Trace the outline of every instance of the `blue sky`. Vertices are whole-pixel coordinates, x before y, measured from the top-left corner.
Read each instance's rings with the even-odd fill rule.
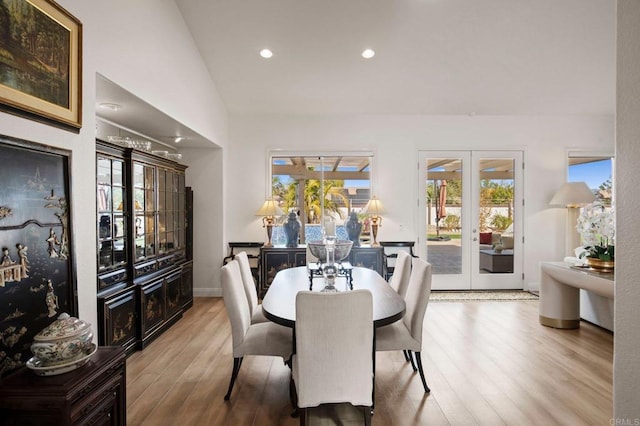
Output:
[[[612,177],[612,173],[611,169],[612,165],[611,160],[602,160],[593,162],[570,166],[569,168],[568,181],[584,181],[592,189],[596,189],[604,182]]]

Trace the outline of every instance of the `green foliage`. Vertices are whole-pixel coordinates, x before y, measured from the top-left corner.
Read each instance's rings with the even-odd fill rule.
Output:
[[[294,207],[304,209],[305,214],[307,219],[307,223],[319,223],[322,216],[321,207],[321,184],[320,180],[310,179],[305,182],[303,198],[302,203],[298,199],[298,190],[299,182],[295,181],[285,186],[276,176],[272,180],[272,194],[279,197],[284,203],[284,209],[288,210]],[[340,218],[343,218],[343,213],[339,208],[348,206],[348,199],[342,192],[344,185],[344,180],[324,180],[324,195],[323,193],[325,211],[338,214]]]
[[[492,227],[498,231],[502,232],[503,231],[510,226],[513,221],[511,218],[501,215],[497,214],[492,217],[491,222]]]
[[[586,253],[586,257],[595,258],[599,259],[603,261],[615,261],[615,246],[611,245],[605,246],[585,246]]]
[[[456,215],[448,215],[443,219],[444,224],[443,224],[445,229],[449,230],[453,230],[457,231],[460,230],[461,226],[460,220],[460,216]]]

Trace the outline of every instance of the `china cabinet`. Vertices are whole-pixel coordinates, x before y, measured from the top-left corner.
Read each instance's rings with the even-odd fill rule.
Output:
[[[187,189],[185,185],[185,166],[152,154],[97,141],[97,178],[98,274],[99,344],[123,346],[129,353],[136,349],[142,349],[177,320],[192,304],[192,262],[187,253],[187,243],[191,229],[187,217]]]

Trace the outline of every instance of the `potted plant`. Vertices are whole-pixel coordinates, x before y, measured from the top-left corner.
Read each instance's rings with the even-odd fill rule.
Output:
[[[615,213],[613,207],[607,209],[601,202],[597,201],[583,208],[577,222],[577,229],[584,245],[584,250],[579,257],[585,258],[587,265],[597,269],[613,270],[615,259]]]

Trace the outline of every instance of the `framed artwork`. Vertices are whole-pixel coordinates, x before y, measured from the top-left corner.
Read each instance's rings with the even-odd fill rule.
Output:
[[[81,71],[82,25],[79,21],[60,6],[51,0],[0,0],[0,102],[5,110],[67,128],[79,129],[81,125],[81,111],[82,93]]]
[[[0,135],[0,350],[0,378],[22,366],[32,355],[30,348],[34,336],[51,323],[63,312],[77,317],[77,295],[71,239],[69,176],[69,152]]]

